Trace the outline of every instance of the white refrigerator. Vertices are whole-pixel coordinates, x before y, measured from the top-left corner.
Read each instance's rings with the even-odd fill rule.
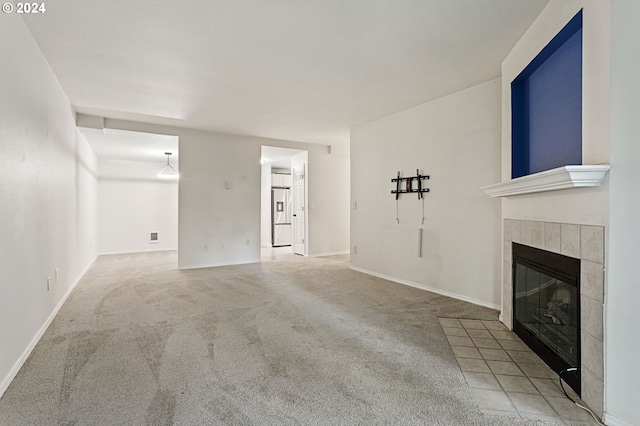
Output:
[[[290,189],[286,188],[272,188],[272,247],[291,246],[291,204]]]

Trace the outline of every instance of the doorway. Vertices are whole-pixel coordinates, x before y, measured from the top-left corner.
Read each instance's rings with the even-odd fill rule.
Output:
[[[308,151],[268,146],[262,146],[261,159],[262,172],[261,177],[261,244],[263,257],[273,258],[274,253],[308,255],[308,243],[307,190],[306,171],[308,159]]]
[[[104,129],[104,133],[89,133],[85,135],[98,160],[98,215],[97,219],[98,235],[98,254],[112,254],[177,250],[178,242],[178,206],[179,138],[175,136],[109,129]]]

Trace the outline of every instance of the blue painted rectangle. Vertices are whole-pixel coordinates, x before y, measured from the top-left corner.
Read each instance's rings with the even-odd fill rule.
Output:
[[[518,177],[566,165],[582,164],[582,12],[579,12],[547,46],[539,54],[512,83],[512,178]]]

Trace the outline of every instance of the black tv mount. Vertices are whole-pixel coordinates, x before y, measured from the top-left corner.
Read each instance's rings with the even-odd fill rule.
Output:
[[[418,199],[423,199],[423,193],[429,192],[429,188],[422,188],[422,181],[430,179],[430,175],[421,175],[418,169],[416,169],[416,176],[410,177],[400,177],[400,173],[398,170],[397,178],[392,179],[391,182],[396,182],[396,189],[390,192],[395,195],[396,200],[398,200],[400,194],[407,193],[418,193]],[[417,188],[414,188],[413,183],[415,180],[417,183]],[[401,182],[405,182],[403,190],[401,188]]]

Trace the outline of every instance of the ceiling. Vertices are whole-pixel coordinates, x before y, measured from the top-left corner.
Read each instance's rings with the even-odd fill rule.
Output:
[[[272,168],[291,169],[291,157],[304,151],[300,150],[268,146],[261,146],[261,164],[270,164]]]
[[[110,129],[105,129],[104,134],[94,133],[85,133],[85,137],[98,158],[102,159],[119,160],[141,162],[150,162],[159,164],[166,163],[167,159],[166,152],[171,152],[170,160],[171,164],[177,166],[179,159],[179,138],[176,136],[172,136]]]
[[[548,2],[548,0],[316,0],[100,1],[58,0],[47,4],[46,14],[23,16],[26,23],[76,110],[86,114],[221,132],[325,144],[348,142],[351,128],[500,76],[501,62]]]

